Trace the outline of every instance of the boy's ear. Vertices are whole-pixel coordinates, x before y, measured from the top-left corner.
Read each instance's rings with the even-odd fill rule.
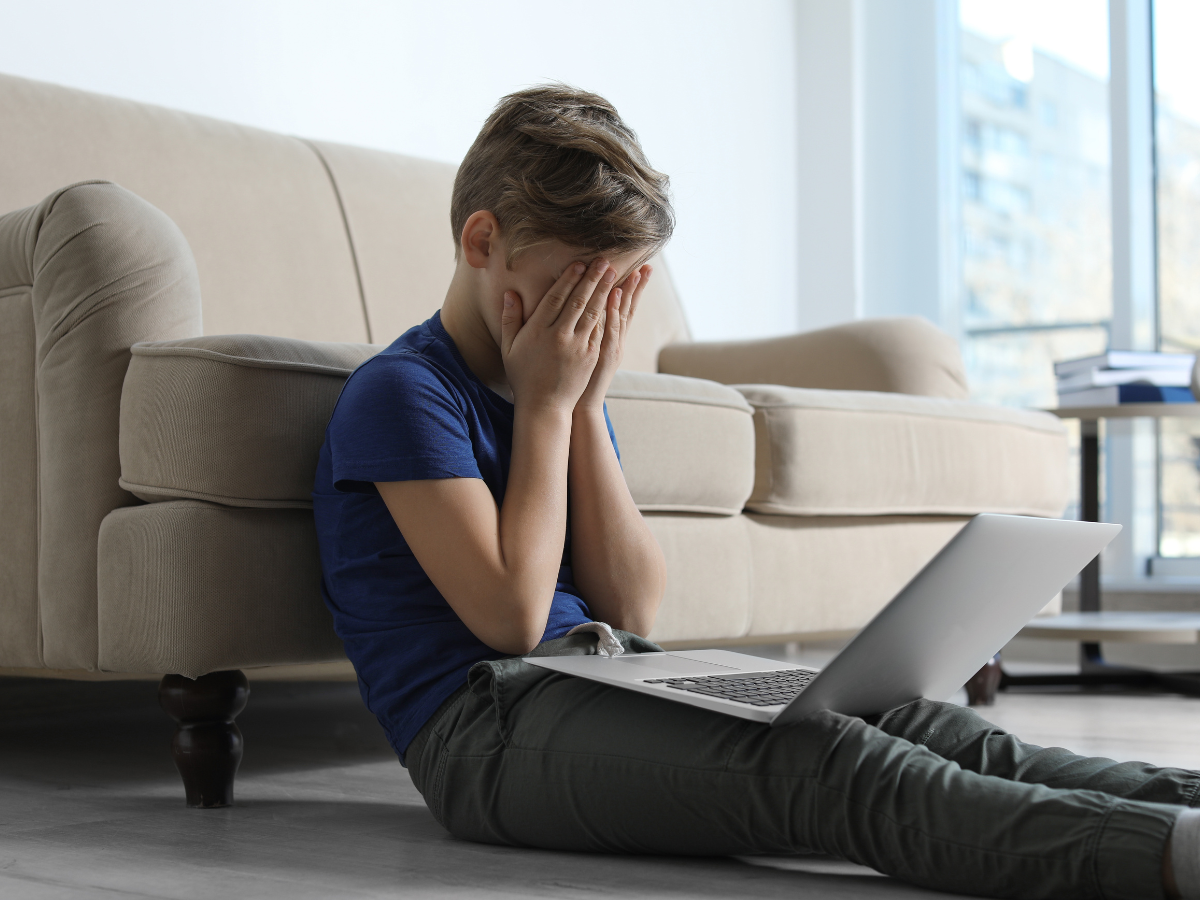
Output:
[[[465,260],[472,268],[486,268],[499,250],[499,240],[500,228],[498,222],[494,215],[485,209],[474,213],[469,217],[464,225],[460,241]]]

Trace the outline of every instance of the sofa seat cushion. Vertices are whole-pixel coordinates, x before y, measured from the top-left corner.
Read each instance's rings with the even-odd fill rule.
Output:
[[[753,406],[756,437],[756,479],[747,509],[759,513],[809,516],[884,515],[968,515],[984,512],[1047,516],[1061,516],[1068,499],[1067,430],[1054,415],[990,406],[962,401],[887,393],[790,388],[768,385],[742,385],[737,387]]]
[[[745,516],[753,563],[755,593],[752,616],[747,635],[768,640],[793,640],[802,635],[845,636],[863,627],[957,534],[970,518],[941,516],[919,517],[798,517],[756,514]]]
[[[711,381],[687,377],[622,371],[617,373],[605,399],[619,447],[625,476],[634,500],[642,512],[683,512],[734,515],[742,511],[754,481],[754,431],[751,408],[736,390]]]
[[[372,345],[316,342],[252,335],[220,335],[134,345],[122,392],[120,422],[121,486],[147,502],[190,497],[240,507],[309,507],[314,474],[327,423],[344,382],[355,367],[380,349]]]
[[[667,574],[666,590],[648,638],[655,641],[692,641],[710,645],[744,636],[749,628],[753,610],[755,582],[751,549],[745,516],[718,516],[681,513],[647,513],[643,519],[663,551]]]
[[[382,348],[363,344],[322,343],[253,335],[221,335],[134,345],[122,393],[120,426],[121,486],[147,502],[192,498],[238,507],[308,507],[323,434],[343,384],[355,367]],[[643,511],[737,514],[750,494],[754,476],[754,438],[752,410],[738,391],[712,382],[676,376],[618,372],[607,400],[620,448],[626,477],[636,502]]]
[[[103,520],[98,536],[98,664],[101,671],[135,673],[178,673],[193,678],[216,670],[342,660],[344,653],[321,595],[321,573],[316,533],[311,511],[292,509],[236,509],[189,499],[116,509]]]

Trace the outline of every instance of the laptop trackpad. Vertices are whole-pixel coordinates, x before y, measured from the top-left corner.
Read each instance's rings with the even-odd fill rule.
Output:
[[[662,655],[640,654],[627,654],[612,659],[609,664],[645,668],[647,677],[658,671],[681,674],[696,675],[729,673],[740,671],[736,668],[691,660],[666,654]]]

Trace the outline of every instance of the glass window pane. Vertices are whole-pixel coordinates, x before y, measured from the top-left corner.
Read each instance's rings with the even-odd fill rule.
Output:
[[[1154,7],[1154,54],[1156,102],[1156,139],[1158,258],[1160,335],[1162,350],[1193,352],[1200,348],[1200,56],[1194,47],[1200,36],[1200,5],[1193,0],[1156,0]],[[1200,426],[1184,420],[1162,420],[1160,447],[1160,553],[1164,556],[1200,556]]]
[[[1105,350],[1111,313],[1111,263],[1107,5],[1105,0],[961,0],[962,208],[962,296],[963,349],[973,396],[982,401],[1023,406],[1053,406],[1056,398],[1052,362]]]

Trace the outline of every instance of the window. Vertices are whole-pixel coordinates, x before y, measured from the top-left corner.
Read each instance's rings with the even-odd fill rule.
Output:
[[[1055,403],[1052,361],[1103,351],[1109,345],[1112,316],[1110,121],[1108,102],[1108,3],[1100,0],[959,0],[962,199],[962,287],[960,303],[964,355],[974,396],[982,401],[1030,407]],[[1156,310],[1160,349],[1171,352],[1200,352],[1200,55],[1193,46],[1200,35],[1200,4],[1194,0],[1146,0],[1153,3],[1153,64],[1157,280]],[[1157,491],[1136,486],[1134,508],[1121,513],[1139,535],[1140,556],[1186,557],[1161,571],[1200,574],[1200,423],[1178,418],[1157,423],[1157,444],[1136,467],[1157,468]],[[1151,507],[1159,511],[1155,536]]]
[[[1112,303],[1108,75],[1108,12],[1106,0],[959,0],[962,193],[962,265],[961,318],[963,355],[974,400],[1025,407],[1049,407],[1056,403],[1053,361],[1102,352],[1108,345]],[[1079,459],[1078,424],[1068,421],[1072,455]]]
[[[1154,7],[1154,55],[1159,329],[1161,348],[1166,351],[1195,352],[1200,349],[1200,56],[1196,54],[1195,41],[1200,35],[1200,5],[1193,0],[1156,0]],[[1160,428],[1159,485],[1160,493],[1159,554],[1168,557],[1200,557],[1200,425],[1177,419],[1162,421]]]
[[[1107,345],[1111,303],[1111,262],[1107,4],[1102,0],[1042,3],[986,0],[960,0],[962,180],[962,317],[964,358],[975,399],[1030,408],[1055,404],[1053,361],[1102,351]]]

